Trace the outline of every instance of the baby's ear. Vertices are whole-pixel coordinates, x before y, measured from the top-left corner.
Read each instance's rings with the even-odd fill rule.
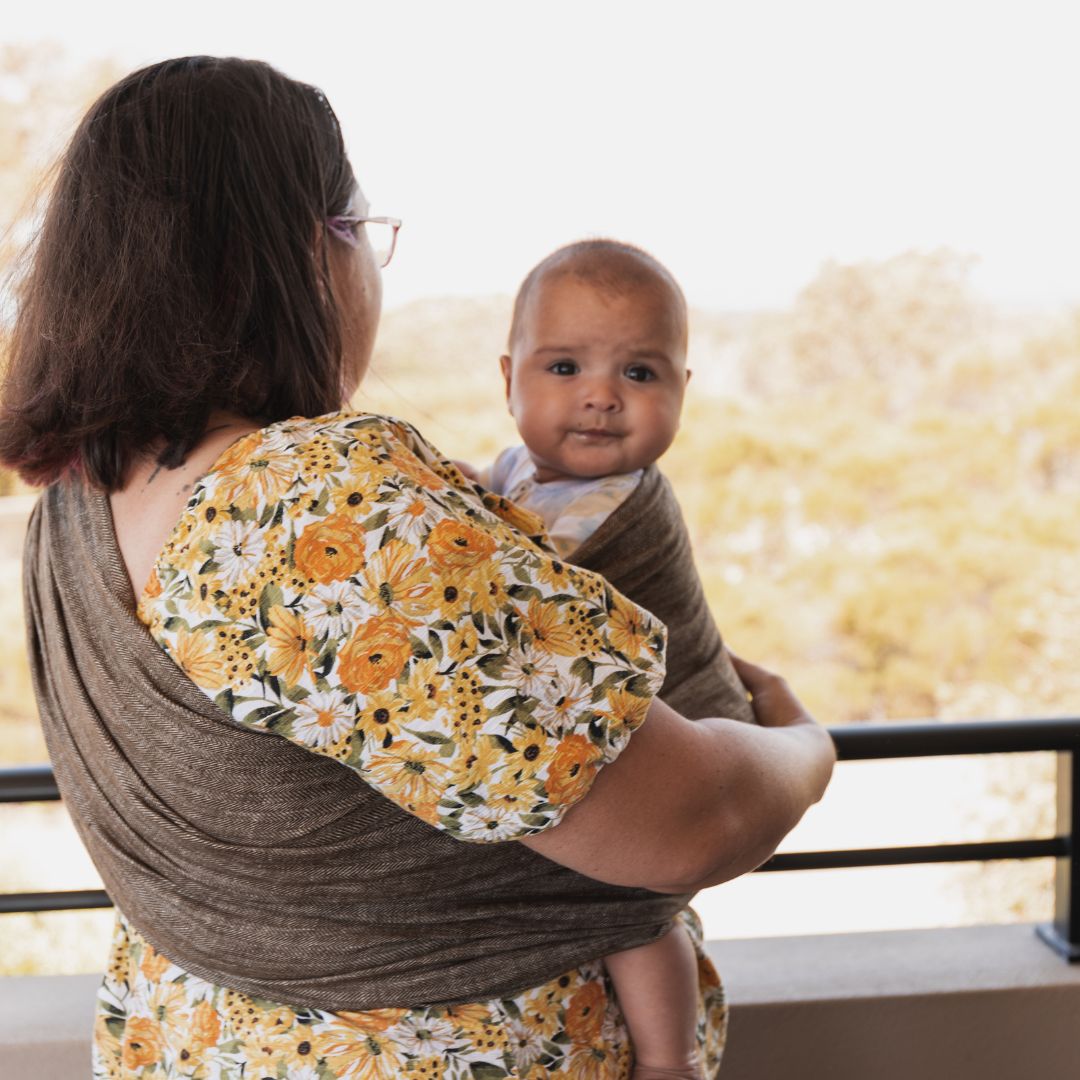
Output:
[[[509,404],[512,382],[512,360],[509,355],[503,354],[500,358],[500,367],[504,378],[506,398]]]

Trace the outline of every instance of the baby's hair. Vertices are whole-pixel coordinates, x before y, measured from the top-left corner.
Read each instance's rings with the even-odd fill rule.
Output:
[[[687,335],[687,308],[684,294],[670,271],[651,254],[633,245],[609,239],[590,239],[572,243],[558,249],[539,262],[528,274],[522,283],[515,299],[509,337],[511,351],[518,337],[529,298],[544,280],[558,276],[571,276],[613,295],[623,295],[637,288],[658,289],[664,293],[677,319],[681,339],[685,347]]]

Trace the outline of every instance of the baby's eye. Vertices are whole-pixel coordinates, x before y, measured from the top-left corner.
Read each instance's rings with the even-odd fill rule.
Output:
[[[652,369],[644,365],[639,364],[628,367],[625,373],[627,377],[633,381],[647,382],[658,378]]]
[[[564,376],[573,375],[578,373],[578,366],[575,361],[565,359],[556,361],[549,366],[548,370],[557,375]]]

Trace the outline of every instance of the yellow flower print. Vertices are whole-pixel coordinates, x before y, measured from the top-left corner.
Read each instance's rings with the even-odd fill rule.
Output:
[[[463,740],[454,759],[453,783],[455,787],[462,791],[466,791],[483,782],[489,782],[497,776],[499,769],[508,757],[506,750],[491,737],[482,734],[468,740]]]
[[[402,725],[414,719],[398,692],[382,691],[369,695],[358,712],[358,723],[370,745],[381,746],[387,744],[398,736]]]
[[[432,1056],[416,1058],[408,1063],[406,1075],[412,1080],[442,1080],[445,1072],[447,1062],[443,1056]]]
[[[545,531],[543,521],[541,517],[502,496],[492,492],[485,492],[482,498],[485,507],[512,528],[527,537],[542,535]]]
[[[447,655],[457,663],[475,656],[478,648],[478,634],[471,622],[463,622],[450,634],[446,644]]]
[[[406,809],[427,821],[434,822],[437,818],[436,804],[443,794],[451,766],[438,758],[438,750],[424,747],[404,740],[396,740],[383,752],[375,754],[368,760],[366,772],[377,787]]]
[[[563,737],[550,764],[546,784],[550,802],[561,805],[572,805],[585,795],[589,789],[596,771],[596,763],[601,756],[599,749],[583,736],[574,734]]]
[[[203,635],[189,631],[181,627],[177,633],[172,649],[175,660],[192,681],[203,689],[218,690],[226,683],[227,668],[212,646],[211,640]]]
[[[246,1061],[245,1071],[252,1070],[255,1076],[276,1074],[277,1070],[276,1066],[281,1053],[280,1049],[275,1044],[275,1040],[267,1037],[260,1028],[260,1031],[247,1037],[243,1043],[243,1050]]]
[[[343,514],[335,514],[305,527],[297,539],[294,551],[295,565],[301,573],[323,584],[347,578],[359,571],[365,564],[366,534],[362,527]]]
[[[383,1035],[370,1032],[357,1039],[355,1032],[343,1032],[339,1029],[323,1035],[318,1040],[318,1054],[326,1058],[327,1064],[341,1080],[395,1080],[404,1069],[405,1062],[400,1053],[390,1040]]]
[[[443,705],[446,699],[447,677],[439,672],[437,662],[432,659],[414,661],[406,681],[396,688],[401,704],[405,706],[409,720],[431,720]]]
[[[491,617],[501,612],[512,602],[507,592],[507,587],[502,575],[499,564],[496,560],[489,560],[471,569],[465,583],[471,595],[471,609]]]
[[[374,612],[395,615],[405,622],[419,622],[430,614],[434,605],[430,567],[413,546],[396,539],[388,543],[372,556],[362,574],[364,585],[363,596]]]
[[[517,753],[510,759],[511,771],[521,774],[523,779],[535,776],[547,766],[554,753],[553,743],[548,734],[538,727],[526,728],[513,740]]]
[[[558,593],[566,593],[571,591],[573,574],[570,565],[557,559],[537,560],[536,575],[541,582],[552,587]]]
[[[368,694],[385,688],[400,675],[411,653],[407,628],[396,620],[388,617],[372,619],[364,624],[338,654],[338,675],[342,685],[349,691]]]
[[[608,621],[608,635],[612,646],[631,660],[638,659],[649,635],[649,631],[641,610],[621,596],[616,596],[614,609]]]
[[[281,678],[289,685],[297,685],[305,675],[311,675],[310,658],[308,648],[311,638],[311,634],[301,616],[287,608],[279,605],[272,607],[268,615],[269,627],[267,633],[269,652],[267,662],[270,673]]]
[[[428,551],[432,561],[440,570],[451,571],[478,566],[493,555],[496,547],[494,539],[487,533],[455,519],[444,519],[435,526],[428,538]]]
[[[576,656],[579,652],[574,632],[566,623],[561,612],[555,603],[546,603],[534,597],[530,601],[523,622],[525,628],[531,636],[535,648],[547,653],[564,656]]]
[[[279,1035],[275,1041],[290,1073],[306,1066],[313,1066],[318,1056],[314,1035],[309,1024],[297,1024],[290,1030]]]
[[[559,997],[550,991],[540,991],[527,998],[522,1013],[523,1019],[527,1021],[532,1029],[540,1032],[545,1038],[549,1038],[559,1030],[562,1024],[562,1002]]]
[[[636,729],[644,720],[648,711],[650,700],[621,689],[606,692],[607,710],[598,710],[598,715],[609,720],[609,738],[614,742],[627,733]]]

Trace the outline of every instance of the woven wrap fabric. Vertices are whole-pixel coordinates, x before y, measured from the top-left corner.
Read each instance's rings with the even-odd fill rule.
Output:
[[[658,617],[669,628],[665,678],[659,697],[686,718],[725,717],[754,723],[754,715],[745,690],[726,652],[694,563],[688,532],[680,507],[668,481],[654,464],[648,468],[636,489],[571,556],[569,562],[601,574],[613,587]]]
[[[31,518],[24,561],[24,584],[32,674],[44,730],[61,793],[113,901],[156,948],[188,971],[221,985],[279,1002],[334,1011],[445,1004],[509,997],[604,955],[661,937],[689,898],[601,884],[544,859],[520,843],[472,844],[458,841],[402,810],[342,765],[271,734],[239,727],[188,679],[137,619],[129,579],[116,542],[107,496],[73,482],[47,489]]]

